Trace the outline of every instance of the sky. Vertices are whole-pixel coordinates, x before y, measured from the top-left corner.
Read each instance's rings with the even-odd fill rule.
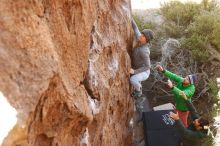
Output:
[[[154,8],[158,8],[160,7],[160,3],[168,2],[172,0],[131,0],[132,9],[145,9]],[[202,1],[203,0],[179,0],[183,2],[191,1],[198,2],[198,3]]]

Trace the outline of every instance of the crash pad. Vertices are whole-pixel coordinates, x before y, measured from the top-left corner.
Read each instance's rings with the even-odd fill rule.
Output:
[[[145,146],[180,146],[181,136],[181,135],[178,131],[175,126],[175,121],[169,117],[169,112],[174,111],[170,110],[161,110],[157,111],[143,112],[144,133],[145,135]]]

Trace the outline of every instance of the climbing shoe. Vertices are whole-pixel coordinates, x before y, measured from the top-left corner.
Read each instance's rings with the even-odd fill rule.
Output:
[[[132,97],[137,97],[135,98],[140,97],[141,97],[142,93],[142,91],[138,91],[134,90],[132,94]]]

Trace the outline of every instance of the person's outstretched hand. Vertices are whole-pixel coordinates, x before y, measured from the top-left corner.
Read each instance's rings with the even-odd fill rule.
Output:
[[[173,119],[175,120],[179,120],[179,116],[178,113],[176,113],[170,112],[169,116]]]
[[[164,71],[164,68],[160,65],[156,65],[156,69],[160,72]]]
[[[173,84],[171,80],[168,79],[168,83],[166,84],[170,87],[168,88],[173,88]]]

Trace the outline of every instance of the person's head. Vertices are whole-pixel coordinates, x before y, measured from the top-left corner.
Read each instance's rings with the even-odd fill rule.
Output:
[[[145,29],[141,32],[141,36],[139,40],[141,44],[144,44],[149,42],[154,39],[154,32],[150,29]]]
[[[190,84],[194,84],[197,80],[197,76],[194,74],[190,75],[189,75],[184,78],[183,82],[183,86],[188,86]]]
[[[207,128],[209,125],[209,121],[206,119],[202,117],[198,118],[200,119],[195,119],[193,122],[193,123],[197,130],[207,130]]]

